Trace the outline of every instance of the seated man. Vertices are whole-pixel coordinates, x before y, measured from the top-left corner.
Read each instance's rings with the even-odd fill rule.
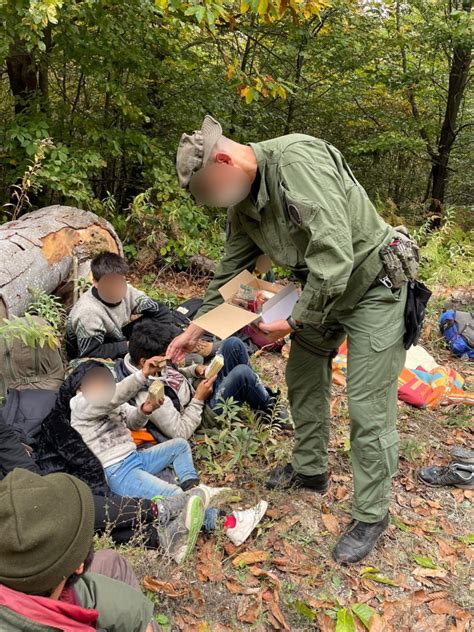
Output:
[[[150,419],[160,432],[171,438],[181,437],[188,440],[201,424],[205,415],[209,424],[213,424],[215,415],[221,411],[221,403],[232,397],[237,404],[248,404],[253,410],[260,411],[266,420],[276,427],[289,427],[285,423],[287,411],[275,405],[275,398],[263,384],[258,376],[249,364],[249,358],[244,345],[237,337],[231,337],[223,342],[219,351],[224,359],[224,366],[211,386],[201,379],[195,389],[193,383],[204,376],[205,369],[204,365],[193,365],[179,370],[172,366],[167,366],[160,379],[165,383],[165,392],[164,403],[150,415]],[[156,356],[164,361],[167,347],[174,337],[174,332],[170,327],[164,324],[159,327],[154,326],[149,320],[145,319],[135,326],[129,342],[129,352],[124,359],[116,363],[117,375],[121,377],[134,374],[141,370],[149,358]],[[147,399],[147,391],[145,386],[136,396],[136,405],[140,405]]]
[[[67,474],[58,473],[41,477],[24,469],[16,469],[0,482],[0,629],[12,632],[30,630],[62,630],[66,632],[91,632],[99,628],[119,632],[152,632],[157,629],[153,621],[153,605],[138,589],[137,580],[124,560],[118,563],[119,556],[109,552],[99,553],[97,569],[100,574],[94,573],[93,548],[94,505],[91,492],[84,483]]]
[[[82,295],[71,311],[67,321],[66,340],[67,352],[71,359],[78,357],[116,358],[125,356],[128,349],[127,338],[122,329],[136,317],[144,315],[161,323],[165,323],[174,329],[175,335],[180,334],[180,329],[172,325],[172,316],[170,310],[163,304],[156,302],[144,293],[127,284],[126,277],[129,270],[126,261],[117,254],[106,252],[95,256],[91,263],[91,271],[94,285]]]

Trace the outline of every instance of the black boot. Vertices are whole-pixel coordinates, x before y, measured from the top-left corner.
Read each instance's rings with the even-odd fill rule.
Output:
[[[379,538],[387,528],[389,524],[389,513],[380,521],[375,523],[368,523],[356,520],[352,520],[343,536],[338,541],[333,551],[333,559],[337,562],[344,565],[358,562],[364,558],[371,552]]]
[[[290,462],[285,466],[275,468],[272,472],[266,483],[266,488],[281,490],[293,488],[305,488],[320,493],[325,493],[328,488],[328,477],[327,473],[310,476],[300,474],[295,471]]]

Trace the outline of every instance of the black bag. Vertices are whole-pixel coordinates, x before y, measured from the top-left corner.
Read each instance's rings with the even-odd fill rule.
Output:
[[[417,344],[421,333],[427,305],[432,293],[421,281],[409,281],[407,288],[407,298],[404,315],[405,323],[405,334],[403,340],[406,351],[413,345]]]
[[[204,301],[200,298],[192,298],[187,300],[177,307],[176,309],[172,310],[172,316],[174,324],[182,329],[186,329],[195,315],[201,307]]]

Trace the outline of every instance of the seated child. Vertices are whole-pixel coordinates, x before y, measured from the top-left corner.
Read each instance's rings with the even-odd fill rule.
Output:
[[[174,329],[175,336],[180,333],[179,328],[172,325],[172,316],[168,307],[153,300],[144,293],[127,284],[128,265],[123,258],[113,253],[105,252],[94,257],[91,263],[91,271],[94,285],[82,295],[72,309],[68,318],[66,333],[67,353],[71,359],[78,357],[116,358],[125,356],[128,349],[128,342],[122,330],[134,317],[144,315],[158,322],[167,324]]]
[[[8,474],[0,484],[0,630],[23,632],[27,630],[55,630],[92,632],[97,629],[112,630],[119,632],[153,632],[158,629],[153,620],[153,605],[140,591],[136,577],[125,560],[113,551],[100,551],[94,561],[93,543],[94,505],[91,492],[85,483],[67,474],[60,473],[43,476],[18,468]]]
[[[224,365],[213,384],[201,380],[195,389],[192,382],[203,377],[205,369],[204,365],[194,365],[179,369],[168,365],[160,378],[165,384],[165,392],[164,403],[150,415],[150,419],[160,432],[171,438],[181,437],[188,440],[202,422],[204,413],[211,418],[220,412],[222,402],[232,397],[237,404],[248,404],[252,409],[262,412],[267,421],[271,420],[273,425],[285,426],[286,410],[275,410],[275,399],[249,364],[248,354],[242,341],[234,336],[222,342],[219,352],[224,356]],[[156,327],[149,320],[145,319],[135,325],[129,343],[129,352],[124,359],[116,363],[116,372],[119,377],[135,374],[141,369],[150,357],[155,356],[164,361],[167,347],[174,336],[172,329],[165,324]],[[148,398],[146,388],[138,392],[135,401],[139,406]]]
[[[163,363],[160,358],[152,357],[144,362],[141,369],[135,372],[116,385],[111,371],[101,363],[91,362],[90,368],[83,376],[76,395],[70,401],[72,427],[78,431],[89,448],[102,463],[110,490],[116,495],[155,500],[159,516],[168,516],[170,509],[170,501],[176,513],[186,511],[184,526],[173,521],[181,530],[176,534],[169,525],[161,536],[160,542],[167,553],[179,563],[188,557],[196,542],[199,531],[204,522],[206,530],[214,530],[220,513],[215,509],[209,509],[204,513],[214,490],[199,484],[199,478],[195,469],[189,444],[183,438],[176,438],[146,449],[137,450],[130,431],[144,426],[150,415],[163,404],[163,400],[156,401],[148,396],[136,407],[126,402],[136,397],[145,385],[148,378],[156,374]],[[236,544],[240,544],[248,537],[265,513],[268,504],[262,500],[255,508],[225,516],[223,525],[226,535]],[[165,481],[154,476],[169,466],[173,468],[180,486]],[[210,381],[204,381],[205,388],[211,388]],[[167,502],[161,502],[163,496]]]

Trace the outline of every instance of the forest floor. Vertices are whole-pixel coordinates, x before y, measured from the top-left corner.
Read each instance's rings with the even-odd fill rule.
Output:
[[[181,568],[164,561],[159,552],[130,547],[123,548],[155,602],[157,619],[164,631],[210,632],[290,630],[296,632],[311,630],[349,632],[365,630],[389,632],[463,632],[471,629],[470,615],[474,606],[473,559],[474,491],[428,488],[416,480],[416,468],[431,463],[447,463],[453,445],[472,447],[472,410],[467,406],[445,406],[437,410],[420,410],[399,402],[400,466],[393,483],[390,527],[372,554],[360,564],[343,568],[332,561],[331,550],[350,518],[352,488],[347,401],[344,387],[334,386],[329,456],[332,485],[324,496],[306,491],[270,492],[264,487],[268,473],[276,464],[288,461],[292,447],[291,435],[275,434],[261,427],[251,415],[240,429],[194,438],[194,453],[203,481],[214,486],[230,485],[234,490],[225,505],[234,509],[251,506],[262,497],[270,503],[268,513],[248,541],[237,549],[221,534],[201,535],[193,558]],[[473,386],[474,366],[449,355],[437,333],[436,320],[448,291],[438,288],[437,297],[433,300],[423,342],[439,363],[457,369]],[[154,285],[161,296],[171,293],[176,300],[202,295],[207,280],[196,281],[183,274],[159,276]],[[285,359],[279,353],[263,353],[252,361],[268,385],[280,387],[285,395]]]

